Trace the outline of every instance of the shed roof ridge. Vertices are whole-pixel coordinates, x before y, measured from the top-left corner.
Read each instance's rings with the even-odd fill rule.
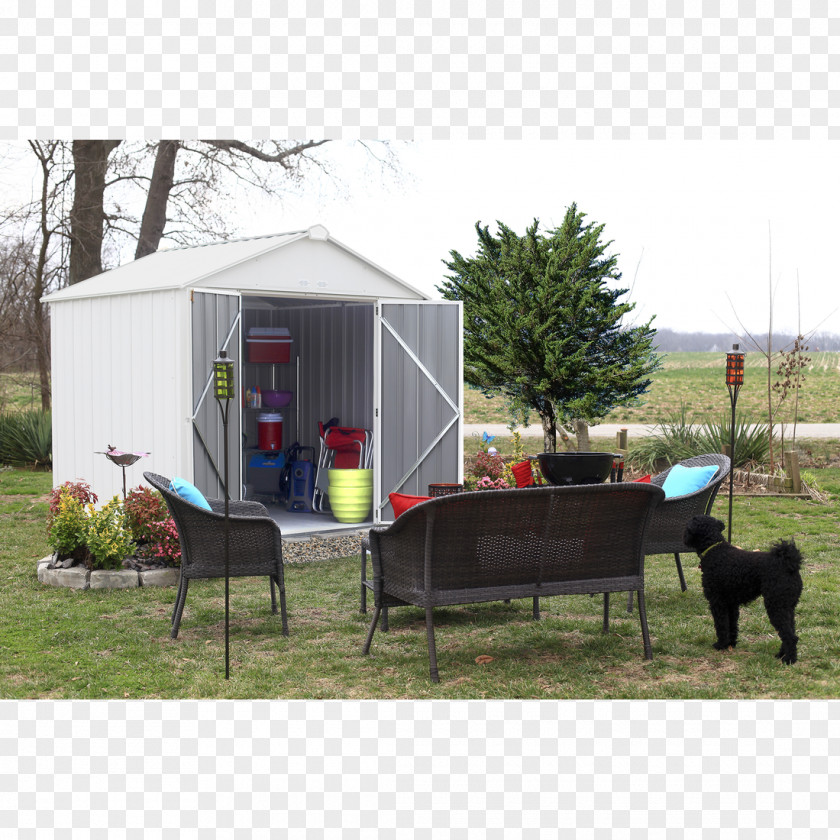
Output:
[[[213,241],[188,245],[177,245],[160,250],[152,253],[165,253],[174,251],[194,249],[214,246],[232,244],[251,241],[292,236],[308,233],[308,229],[296,230],[266,234],[260,234]]]

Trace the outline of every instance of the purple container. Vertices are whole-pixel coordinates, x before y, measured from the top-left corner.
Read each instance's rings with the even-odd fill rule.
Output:
[[[261,390],[262,407],[273,408],[281,408],[287,406],[291,401],[294,392],[290,391],[274,390]]]

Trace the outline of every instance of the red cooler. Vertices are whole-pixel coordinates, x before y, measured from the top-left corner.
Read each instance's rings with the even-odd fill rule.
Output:
[[[281,414],[277,413],[262,413],[257,416],[258,434],[258,449],[266,451],[278,451],[282,449],[282,436],[283,418]]]
[[[249,330],[246,340],[248,351],[248,361],[252,363],[288,363],[290,359],[290,353],[292,341],[288,328],[260,328],[254,327]]]

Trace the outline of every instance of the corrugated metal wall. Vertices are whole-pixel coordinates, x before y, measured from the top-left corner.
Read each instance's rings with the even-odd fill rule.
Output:
[[[122,471],[100,454],[109,444],[126,451],[152,451],[152,458],[144,458],[125,471],[129,489],[140,484],[145,469],[174,470],[179,462],[179,408],[177,400],[180,386],[178,305],[180,292],[167,291],[63,301],[52,304],[53,484],[79,479],[88,481],[103,502],[122,490]]]
[[[192,406],[196,412],[193,434],[193,482],[208,498],[224,498],[223,426],[218,403],[214,397],[212,383],[203,400],[199,403],[212,373],[212,366],[221,349],[227,347],[229,356],[238,362],[241,358],[238,321],[240,300],[236,295],[206,293],[194,291],[192,306]],[[241,499],[240,463],[241,451],[240,399],[230,402],[228,411],[230,498]],[[236,322],[236,326],[231,335],[231,328]],[[224,344],[230,334],[229,344]]]
[[[314,446],[319,451],[318,423],[338,416],[341,425],[369,429],[373,426],[373,304],[346,301],[317,303],[310,301],[279,298],[243,298],[243,344],[251,327],[287,327],[292,338],[291,359],[289,365],[259,366],[246,364],[243,368],[243,384],[247,387],[271,388],[295,391],[292,403],[280,411],[284,417],[283,448],[296,441],[305,446]],[[249,446],[256,442],[256,412],[246,412],[245,430]],[[247,360],[247,349],[243,349],[243,360]],[[298,363],[300,380],[297,385]]]
[[[460,481],[462,444],[459,437],[461,428],[457,421],[416,469],[412,468],[446,425],[462,410],[460,357],[461,325],[460,307],[455,304],[411,303],[384,303],[382,307],[382,317],[423,365],[437,384],[455,405],[454,410],[384,323],[381,332],[381,387],[382,391],[381,446],[381,501],[385,520],[393,515],[387,500],[388,493],[395,491],[415,495],[427,495],[429,483],[454,483]],[[408,471],[408,479],[400,482]]]

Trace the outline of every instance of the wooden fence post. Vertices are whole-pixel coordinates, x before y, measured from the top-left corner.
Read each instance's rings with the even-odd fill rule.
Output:
[[[785,452],[784,458],[787,477],[792,480],[792,492],[799,495],[802,491],[802,487],[799,464],[798,455],[797,451]]]

